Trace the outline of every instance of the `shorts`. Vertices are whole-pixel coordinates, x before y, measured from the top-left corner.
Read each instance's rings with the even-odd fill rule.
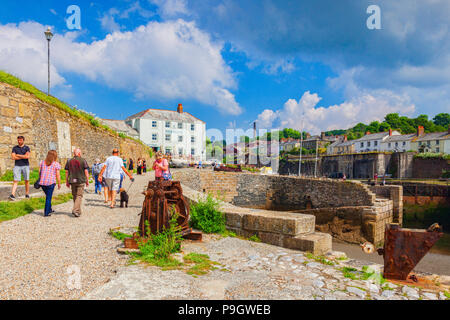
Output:
[[[24,179],[24,181],[29,181],[30,175],[30,170],[29,166],[15,166],[13,169],[14,181],[21,181],[22,175]]]
[[[120,183],[120,179],[114,179],[106,178],[105,180],[106,186],[108,189],[113,190],[118,190],[119,188]]]

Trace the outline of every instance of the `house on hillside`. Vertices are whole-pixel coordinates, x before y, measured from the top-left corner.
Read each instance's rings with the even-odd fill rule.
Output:
[[[348,141],[346,135],[342,136],[339,136],[336,141],[330,144],[327,148],[327,153],[328,155],[337,154],[345,154],[354,153],[355,151],[355,146],[354,141]]]
[[[387,139],[392,136],[396,135],[400,135],[400,132],[390,129],[386,132],[375,133],[371,134],[370,132],[367,132],[366,135],[360,138],[353,141],[355,149],[355,152],[359,153],[364,152],[372,152],[381,151],[381,144]]]
[[[309,150],[316,150],[316,148],[324,148],[329,144],[333,143],[337,140],[337,136],[327,136],[326,137],[325,132],[322,132],[320,136],[318,135],[311,136],[307,135],[306,139],[302,141],[302,147]]]
[[[446,132],[424,133],[415,139],[411,142],[411,146],[412,150],[420,152],[445,153],[450,155],[450,125],[449,128]]]

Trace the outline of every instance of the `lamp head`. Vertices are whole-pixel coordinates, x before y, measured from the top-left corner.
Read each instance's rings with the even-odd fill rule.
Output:
[[[49,26],[46,31],[44,33],[46,37],[47,40],[50,41],[52,39],[53,35],[52,31],[51,33],[51,29]]]

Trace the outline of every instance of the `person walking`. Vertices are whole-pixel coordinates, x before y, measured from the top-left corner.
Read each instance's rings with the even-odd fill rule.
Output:
[[[119,156],[119,151],[115,148],[112,152],[112,156],[108,157],[100,173],[99,180],[101,183],[103,179],[105,179],[106,185],[105,189],[107,190],[109,197],[108,201],[111,201],[110,209],[115,207],[116,195],[120,182],[120,175],[122,171],[126,173],[132,182],[134,182],[134,178],[132,176],[123,165],[123,161]]]
[[[143,160],[143,166],[142,164],[143,170],[144,175],[147,171],[146,160]]]
[[[82,213],[81,207],[84,190],[84,186],[89,187],[89,167],[86,160],[81,157],[81,151],[78,147],[74,151],[74,157],[68,160],[65,166],[66,174],[66,186],[71,188],[72,192],[74,205],[72,210],[72,214],[76,217],[80,217]]]
[[[133,172],[134,168],[134,163],[132,159],[130,157],[129,162],[128,170],[132,172]]]
[[[22,136],[18,136],[17,139],[18,145],[14,146],[12,150],[11,157],[15,162],[13,170],[14,179],[11,194],[8,198],[12,201],[15,201],[16,199],[15,195],[18,185],[22,178],[22,175],[25,182],[25,186],[26,198],[29,199],[29,185],[30,169],[29,164],[30,152],[30,148],[24,144],[25,138]]]
[[[140,158],[138,158],[137,165],[137,174],[140,175],[142,174],[142,159]]]
[[[167,159],[163,158],[163,156],[161,152],[157,152],[155,156],[155,161],[153,164],[153,170],[155,170],[155,180],[163,180],[163,174],[165,173],[169,173],[169,164]]]
[[[49,217],[53,212],[51,203],[54,190],[57,182],[58,190],[62,189],[61,188],[61,180],[60,175],[61,165],[57,161],[57,152],[54,150],[49,150],[46,159],[40,162],[39,171],[39,183],[42,189],[46,196],[45,206],[44,211],[44,216]]]
[[[95,185],[95,193],[97,194],[101,194],[102,189],[102,185],[98,179],[99,175],[104,164],[102,163],[100,163],[100,159],[97,158],[95,161],[94,165],[92,167],[92,176],[94,177]]]

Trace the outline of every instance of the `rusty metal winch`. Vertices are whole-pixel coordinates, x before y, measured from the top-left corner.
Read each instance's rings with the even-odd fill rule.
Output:
[[[405,281],[410,280],[417,282],[418,280],[416,276],[410,273],[431,248],[443,235],[442,229],[436,222],[426,230],[401,228],[398,224],[390,224],[386,225],[384,247],[376,250],[379,255],[383,255],[384,259],[384,278],[388,279]],[[370,243],[362,245],[364,251],[368,253],[375,251]]]
[[[169,227],[169,222],[173,214],[178,214],[177,223],[180,228],[180,233],[184,238],[194,240],[202,240],[202,233],[193,232],[189,225],[189,206],[183,195],[183,192],[179,181],[155,181],[150,181],[146,189],[143,193],[145,198],[140,219],[138,232],[134,234],[132,238],[125,239],[125,248],[137,248],[137,239],[146,237],[148,229],[151,234],[156,234]]]

